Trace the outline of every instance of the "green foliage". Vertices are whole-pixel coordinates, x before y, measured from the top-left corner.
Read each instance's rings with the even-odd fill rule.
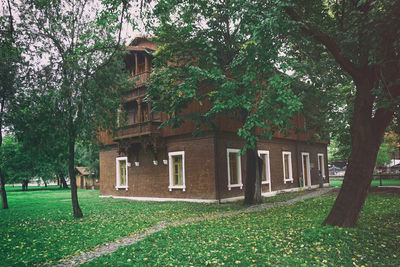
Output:
[[[16,141],[14,137],[10,135],[6,135],[3,140],[3,144],[0,148],[0,169],[5,179],[5,183],[19,183],[23,180],[28,180],[34,177],[38,172],[38,168],[40,167],[36,165],[35,157],[33,157],[25,151],[20,143]]]
[[[0,254],[2,265],[7,266],[43,264],[50,261],[54,262],[68,255],[75,255],[81,251],[87,251],[98,245],[117,240],[122,237],[131,236],[143,232],[147,229],[163,221],[169,222],[207,215],[222,211],[235,210],[240,206],[228,205],[216,205],[197,203],[173,202],[145,202],[117,199],[99,198],[99,190],[78,190],[80,204],[85,211],[85,217],[78,220],[72,217],[70,190],[54,190],[32,191],[25,192],[15,191],[10,186],[7,190],[10,206],[14,207],[13,210],[0,210]]]
[[[359,226],[349,229],[334,227],[324,227],[320,225],[333,202],[334,197],[330,196],[304,201],[288,207],[280,207],[260,212],[243,214],[222,218],[213,219],[171,228],[155,234],[134,245],[123,248],[110,255],[105,256],[84,265],[89,266],[101,266],[112,265],[125,266],[140,265],[163,266],[167,263],[173,265],[196,266],[214,265],[239,266],[261,265],[273,266],[277,265],[290,266],[339,266],[384,265],[395,266],[400,263],[397,246],[393,245],[398,242],[400,212],[398,208],[400,200],[396,195],[369,195],[359,222]]]
[[[98,178],[100,174],[99,171],[100,166],[99,165],[99,150],[97,145],[90,145],[90,144],[85,146],[84,144],[78,143],[75,147],[76,154],[75,161],[75,166],[78,166],[87,167],[89,172],[89,177],[94,177]]]
[[[394,150],[394,148],[390,147],[391,146],[387,143],[383,142],[381,145],[379,150],[378,153],[376,161],[376,167],[382,166],[391,162],[392,159],[391,154]]]
[[[195,135],[206,129],[215,129],[218,116],[226,116],[239,122],[241,126],[237,133],[247,142],[245,148],[254,148],[257,137],[254,132],[255,127],[261,127],[263,137],[271,138],[274,131],[285,131],[290,125],[290,119],[301,109],[301,103],[292,89],[294,81],[284,73],[285,69],[280,56],[284,46],[283,39],[277,42],[279,30],[290,25],[280,25],[276,17],[261,19],[258,14],[259,6],[245,1],[228,1],[224,2],[202,1],[158,1],[152,17],[157,21],[154,28],[155,40],[159,46],[155,54],[155,65],[148,88],[148,96],[154,110],[165,112],[171,116],[162,126],[178,127],[186,120],[193,120],[195,124]],[[188,113],[187,108],[192,104],[201,105],[201,111]]]

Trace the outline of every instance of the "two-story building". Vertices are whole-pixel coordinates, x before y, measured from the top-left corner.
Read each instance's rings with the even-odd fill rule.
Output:
[[[152,57],[148,52],[157,50],[157,45],[145,38],[135,38],[127,48],[129,53],[125,60],[128,69],[137,82],[135,87],[125,98],[124,110],[126,125],[120,127],[119,131],[112,136],[101,132],[100,139],[107,146],[100,151],[100,196],[124,197],[141,200],[179,200],[213,202],[221,202],[243,198],[244,192],[246,162],[239,152],[243,148],[244,142],[237,134],[238,125],[223,117],[217,119],[218,131],[207,131],[203,136],[193,137],[193,123],[187,122],[177,129],[159,128],[160,124],[167,119],[166,115],[152,113],[150,105],[144,102],[146,91],[145,82],[151,73]],[[320,142],[308,144],[309,135],[294,132],[287,137],[276,133],[272,140],[260,139],[257,144],[258,152],[264,162],[262,181],[262,191],[264,195],[271,195],[277,192],[295,190],[302,188],[318,187],[319,175],[323,177],[324,183],[328,183],[327,151],[327,143]],[[202,106],[194,104],[189,108],[193,111],[201,111]],[[302,117],[296,117],[293,121],[301,128]]]

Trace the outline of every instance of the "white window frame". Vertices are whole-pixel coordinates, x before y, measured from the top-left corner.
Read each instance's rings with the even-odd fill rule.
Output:
[[[285,183],[289,182],[293,183],[293,176],[292,165],[292,161],[291,152],[287,151],[283,151],[282,153],[283,173],[284,184],[287,184]],[[289,163],[289,179],[285,179],[286,174],[285,171],[285,155],[288,155]]]
[[[184,191],[186,191],[185,176],[185,152],[183,151],[176,151],[174,152],[170,152],[168,153],[169,161],[169,185],[168,187],[169,191],[172,191],[172,189],[180,189]],[[182,156],[182,181],[183,185],[173,185],[173,163],[172,158],[173,156],[177,156],[180,155]]]
[[[308,152],[303,152],[301,153],[302,163],[302,173],[303,183],[303,187],[311,187],[312,180],[311,179],[311,170],[310,153]],[[304,166],[304,156],[307,156],[306,167],[307,168],[305,171]],[[307,171],[307,176],[308,178],[306,182],[304,172]],[[307,186],[306,184],[307,182]]]
[[[271,177],[270,166],[270,162],[269,151],[267,150],[258,150],[258,156],[262,157],[261,156],[261,154],[265,154],[268,159],[267,169],[265,171],[266,181],[262,181],[262,184],[267,184],[271,182]]]
[[[242,173],[241,164],[241,160],[240,149],[236,149],[228,148],[227,151],[227,161],[228,179],[228,190],[230,190],[234,187],[240,187],[241,190],[243,187],[242,180],[242,176],[241,171]],[[233,152],[231,153],[237,153],[238,155],[238,177],[238,183],[236,184],[231,184],[230,181],[230,168],[229,153]]]
[[[117,157],[116,160],[116,188],[117,190],[122,189],[128,190],[128,158],[126,157]],[[120,161],[125,161],[126,175],[126,185],[120,185],[120,170],[119,165],[120,167]]]
[[[325,179],[326,175],[325,172],[324,155],[323,153],[319,153],[317,154],[318,170],[320,170],[323,178]],[[321,163],[322,161],[322,166],[320,166],[320,162],[319,159],[321,156],[322,158]]]

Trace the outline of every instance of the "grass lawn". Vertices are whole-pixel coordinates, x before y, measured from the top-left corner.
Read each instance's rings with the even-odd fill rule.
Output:
[[[168,229],[154,235],[135,245],[120,249],[112,255],[102,257],[88,265],[130,265],[199,265],[209,264],[246,265],[252,264],[261,265],[324,265],[366,265],[399,265],[399,250],[396,246],[400,241],[400,197],[391,195],[370,195],[357,228],[345,230],[333,227],[321,227],[320,224],[328,212],[333,202],[334,196],[330,196],[302,202],[292,206],[275,208],[271,210],[206,221]],[[120,199],[100,198],[97,190],[78,190],[80,204],[85,216],[81,219],[73,219],[70,197],[70,191],[52,187],[45,190],[38,189],[26,192],[20,191],[20,186],[7,188],[10,210],[0,210],[0,266],[30,265],[52,263],[68,255],[77,255],[81,251],[87,251],[97,245],[140,233],[162,221],[170,222],[203,215],[244,208],[238,203],[220,205],[178,202],[142,202]],[[266,202],[280,202],[302,195],[305,191],[281,194],[264,200]]]
[[[322,227],[321,223],[326,216],[334,201],[334,195],[327,196],[301,202],[292,206],[280,207],[255,213],[244,214],[185,225],[177,227],[169,227],[165,231],[157,233],[141,242],[118,250],[114,253],[85,264],[92,266],[163,266],[168,265],[188,266],[219,265],[297,266],[400,266],[400,197],[396,195],[384,195],[370,194],[367,199],[358,226],[350,229],[343,229],[335,227]]]
[[[387,179],[389,180],[382,180],[382,185],[385,186],[400,186],[400,180],[394,180]],[[331,186],[340,187],[342,187],[341,186],[343,182],[342,180],[331,180],[330,183]],[[373,180],[372,179],[371,186],[378,186],[380,185],[380,181],[378,180]]]
[[[79,201],[85,217],[77,220],[72,217],[72,209],[69,190],[60,190],[55,187],[44,190],[32,186],[30,191],[22,192],[20,187],[7,187],[8,195],[9,210],[0,210],[0,266],[28,265],[39,264],[52,261],[53,262],[65,256],[88,250],[96,245],[115,240],[119,238],[136,234],[162,221],[170,222],[217,212],[238,209],[242,207],[238,205],[216,205],[197,203],[173,202],[141,202],[121,199],[99,198],[99,190],[78,190]]]

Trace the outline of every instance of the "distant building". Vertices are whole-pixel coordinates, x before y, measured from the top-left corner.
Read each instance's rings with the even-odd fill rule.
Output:
[[[100,189],[100,185],[99,178],[91,177],[87,167],[76,167],[76,178],[77,188],[82,189]]]

